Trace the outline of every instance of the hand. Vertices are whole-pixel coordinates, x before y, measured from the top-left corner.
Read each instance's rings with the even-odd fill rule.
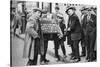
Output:
[[[67,28],[63,30],[66,32],[67,30]]]
[[[70,28],[66,29],[69,31],[70,31]]]
[[[40,38],[39,35],[34,35],[33,37],[35,38],[33,39]]]
[[[59,38],[61,39],[63,36],[63,34],[58,34]]]

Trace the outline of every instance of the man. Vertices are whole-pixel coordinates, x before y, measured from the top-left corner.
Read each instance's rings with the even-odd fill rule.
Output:
[[[48,46],[48,41],[50,40],[54,40],[54,45],[56,42],[55,51],[56,56],[58,56],[58,49],[57,51],[58,47],[58,38],[57,33],[45,33],[43,34],[44,40],[44,54],[42,60],[41,58],[41,62],[44,61],[46,63],[50,61],[46,59],[46,55]],[[52,18],[52,15],[50,12],[47,12],[47,14],[43,15],[43,19],[51,20],[55,20],[55,18],[56,17],[57,18],[57,16],[56,16],[55,16],[57,14],[53,15],[53,17],[54,15],[55,17]],[[48,23],[48,22],[47,21],[47,23]],[[56,19],[56,20],[57,20],[57,19]]]
[[[56,20],[57,22],[57,14],[63,14],[59,12],[60,8],[59,7],[55,7],[55,13],[52,13],[52,18]]]
[[[73,52],[74,50],[73,54],[74,52],[72,60],[75,60],[75,62],[79,62],[81,59],[80,60],[79,49],[79,44],[81,37],[81,27],[78,16],[75,14],[75,9],[76,11],[75,7],[69,7],[66,11],[67,14],[69,15],[68,26],[67,30],[70,31],[71,39],[73,42],[72,47],[73,45]]]
[[[15,8],[11,8],[10,17],[10,26],[11,32],[15,32],[13,31],[15,20],[15,13],[16,9]]]
[[[44,54],[44,50],[43,46],[44,48],[43,43],[43,37],[41,31],[40,23],[39,18],[42,16],[40,15],[44,12],[42,10],[38,8],[34,8],[33,10],[33,14],[32,15],[29,19],[27,23],[26,29],[25,40],[24,51],[23,56],[24,58],[28,58],[29,60],[27,64],[28,65],[36,65],[37,64],[38,54],[44,55],[42,54]]]
[[[55,34],[53,35],[54,43],[55,52],[55,56],[59,62],[60,59],[60,56],[58,55],[59,43],[59,38],[57,34]],[[58,20],[57,15],[58,14],[62,14],[59,12],[60,8],[59,7],[55,7],[55,13],[53,13],[53,19],[55,19],[56,23],[59,24],[57,18]]]
[[[94,51],[93,56],[93,60],[96,60],[97,58],[97,41],[95,39]],[[97,18],[97,11],[96,7],[91,7],[92,12],[95,12],[93,13]]]
[[[45,33],[43,34],[44,40],[44,55],[41,55],[41,61],[40,59],[42,65],[42,62],[47,63],[49,62],[48,58],[47,60],[46,57],[48,46],[48,41],[50,36],[47,32],[47,34]],[[49,17],[47,17],[49,12],[47,11],[46,10],[45,8],[46,14],[42,15],[43,20],[44,18],[47,19]]]
[[[86,49],[85,36],[85,32],[83,31],[83,27],[82,30],[81,34],[82,36],[81,41],[81,45],[82,49],[81,56],[82,57],[86,56]],[[84,17],[86,16],[87,12],[87,8],[83,7],[81,10],[81,27],[83,25],[84,21]]]
[[[86,45],[87,55],[86,60],[88,61],[92,61],[93,59],[93,54],[94,48],[96,37],[96,16],[91,13],[91,9],[88,8],[88,12],[86,16],[84,18],[83,29],[85,33],[85,39]]]
[[[21,17],[21,12],[20,11],[18,11],[15,13],[15,17],[14,17],[14,25],[13,25],[13,28],[14,28],[14,35],[16,33],[18,36],[21,33],[21,28],[22,28],[22,17]],[[19,30],[17,31],[17,30]],[[19,32],[20,31],[20,33]],[[17,32],[18,32],[18,33]]]
[[[63,54],[64,60],[67,56],[66,55],[65,45],[64,47],[64,41],[66,41],[66,31],[65,33],[66,27],[65,22],[62,14],[57,14],[57,19],[59,24],[59,28],[60,27],[63,34],[63,37],[59,38],[58,44],[60,44],[58,46],[60,47],[61,45],[61,47]]]

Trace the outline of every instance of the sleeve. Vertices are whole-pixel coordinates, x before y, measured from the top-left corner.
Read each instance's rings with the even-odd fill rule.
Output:
[[[64,29],[66,29],[66,25],[64,23],[63,27],[64,25]]]
[[[82,28],[86,28],[87,18],[86,17],[88,16],[84,16],[82,22]]]
[[[27,21],[27,28],[33,27],[36,22],[31,16]]]
[[[94,14],[93,21],[93,22],[96,28],[96,25],[97,19],[95,15]]]
[[[38,37],[38,34],[36,30],[34,29],[36,21],[34,20],[32,21],[31,21],[27,23],[27,27],[26,32],[32,36],[34,38]]]

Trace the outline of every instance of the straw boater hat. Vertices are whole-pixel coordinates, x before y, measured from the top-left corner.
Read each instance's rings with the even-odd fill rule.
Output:
[[[33,11],[40,11],[41,13],[45,13],[48,12],[39,8],[33,8]]]
[[[67,8],[65,12],[68,14],[68,10],[72,9],[72,10],[76,11],[76,8],[74,7],[71,7]]]
[[[63,14],[59,14],[61,13],[57,14],[57,17],[62,18],[63,18]]]

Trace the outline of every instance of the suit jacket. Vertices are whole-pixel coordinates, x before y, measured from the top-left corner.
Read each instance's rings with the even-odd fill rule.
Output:
[[[59,25],[63,34],[63,37],[60,39],[64,41],[66,40],[66,34],[64,30],[65,28],[66,30],[66,26],[62,21]]]
[[[89,33],[90,32],[96,31],[96,16],[92,14],[91,15],[90,19],[91,20],[87,21],[87,14],[85,17],[84,15],[82,27],[85,34],[85,35]]]
[[[68,24],[68,28],[70,28],[71,36],[71,40],[80,40],[81,38],[81,29],[82,31],[81,26],[78,16],[74,13],[73,15],[69,16]]]

